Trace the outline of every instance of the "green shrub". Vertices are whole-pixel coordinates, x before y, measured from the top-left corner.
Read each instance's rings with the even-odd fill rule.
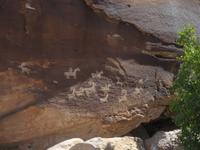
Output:
[[[194,27],[190,25],[190,26],[185,27],[183,31],[179,32],[179,38],[177,42],[178,45],[183,46],[184,54],[180,58],[176,58],[181,61],[181,65],[175,81],[172,89],[174,93],[176,98],[172,101],[171,105],[171,109],[175,114],[175,122],[177,126],[181,128],[182,132],[179,138],[186,150],[200,150],[200,45],[197,36],[195,35],[195,31]]]

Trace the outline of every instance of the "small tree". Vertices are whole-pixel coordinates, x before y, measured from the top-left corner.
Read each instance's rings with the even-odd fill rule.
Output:
[[[200,45],[197,36],[195,36],[195,30],[193,26],[186,26],[182,32],[179,32],[179,38],[177,42],[178,45],[183,46],[184,55],[177,59],[181,61],[181,65],[175,81],[173,86],[173,90],[176,98],[172,101],[171,108],[172,111],[175,112],[175,122],[177,126],[181,128],[182,132],[180,136],[180,140],[186,150],[200,150]]]

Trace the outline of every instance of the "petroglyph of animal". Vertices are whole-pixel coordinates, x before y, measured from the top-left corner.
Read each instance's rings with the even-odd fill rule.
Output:
[[[108,100],[109,95],[107,93],[106,96],[102,98],[100,98],[100,102],[104,103],[109,101]]]
[[[101,90],[107,93],[110,91],[110,87],[113,85],[110,84],[106,84],[105,86],[101,87]]]
[[[100,71],[100,72],[93,73],[91,74],[92,78],[102,78],[103,72],[104,71]]]
[[[75,94],[77,97],[84,96],[84,88],[80,87],[82,88],[79,88],[79,90],[77,90],[76,89]]]
[[[55,84],[58,84],[58,81],[56,80],[51,81]]]
[[[141,88],[135,88],[133,92],[133,96],[136,96],[140,94],[143,89]]]
[[[74,98],[76,95],[75,96],[76,89],[73,87],[74,88],[70,88],[70,90],[72,93],[67,95],[68,99]]]
[[[89,95],[96,92],[96,83],[95,83],[91,81],[90,81],[88,82],[91,87],[85,88],[83,88],[84,92],[85,92],[86,96],[91,96]]]
[[[24,62],[22,63],[17,67],[22,70],[20,71],[24,74],[25,74],[29,75],[31,71],[30,67],[29,69],[27,63]]]
[[[65,75],[66,79],[71,79],[71,76],[73,79],[77,79],[77,72],[81,70],[79,68],[75,68],[73,71],[73,67],[72,69],[71,66],[67,72],[64,72],[64,77]]]
[[[115,33],[115,34],[110,35],[112,34],[107,34],[106,39],[108,44],[113,47],[117,47],[120,43],[124,41],[124,40],[121,36],[121,35]]]
[[[117,82],[115,83],[121,87],[123,86],[123,83],[121,82],[119,77],[117,77]]]
[[[36,8],[32,7],[31,4],[31,0],[27,0],[25,4],[25,8],[28,9],[32,10],[36,10]]]
[[[122,88],[121,95],[119,98],[119,102],[127,101],[127,97],[128,93],[127,90],[123,89]]]

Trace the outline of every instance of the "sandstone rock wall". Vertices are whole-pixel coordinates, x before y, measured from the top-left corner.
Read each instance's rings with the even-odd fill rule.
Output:
[[[117,23],[108,21],[103,17],[97,15],[89,8],[85,4],[83,0],[12,0],[0,1],[0,93],[0,146],[26,142],[31,143],[43,143],[41,147],[47,147],[65,139],[77,137],[86,139],[97,136],[109,137],[123,135],[139,125],[143,122],[147,122],[160,116],[167,106],[170,99],[170,95],[168,90],[172,83],[173,79],[173,75],[170,71],[172,64],[167,62],[161,62],[149,56],[140,53],[143,48],[146,41],[159,42],[157,38],[142,33],[132,26],[124,23]]]

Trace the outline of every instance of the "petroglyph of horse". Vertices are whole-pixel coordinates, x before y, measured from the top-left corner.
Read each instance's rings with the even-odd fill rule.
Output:
[[[80,71],[80,68],[76,68],[73,70],[74,69],[70,67],[68,71],[66,72],[64,72],[64,77],[65,75],[66,79],[71,79],[71,76],[73,79],[77,79],[77,72]]]

